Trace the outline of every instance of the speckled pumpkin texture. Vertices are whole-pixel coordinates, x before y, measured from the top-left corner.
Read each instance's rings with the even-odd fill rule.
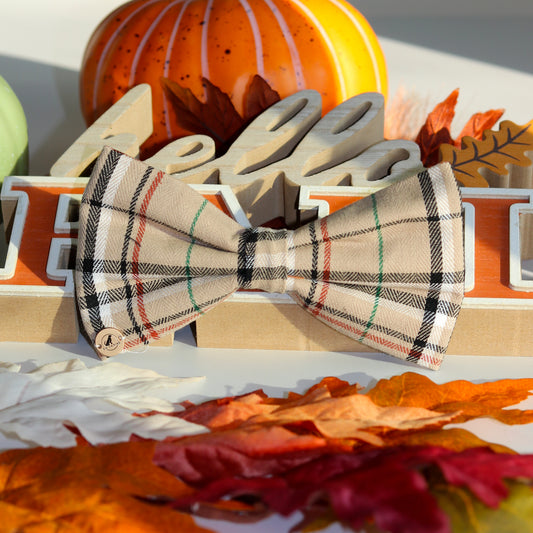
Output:
[[[169,78],[188,88],[199,98],[203,99],[202,77],[206,78],[230,96],[237,111],[242,112],[243,96],[254,74],[260,74],[283,98],[301,89],[311,88],[321,92],[325,113],[353,95],[368,91],[387,92],[387,78],[384,57],[374,32],[364,17],[345,0],[133,0],[117,9],[102,21],[93,34],[87,46],[82,64],[80,85],[82,110],[88,125],[124,95],[128,89],[140,83],[150,83],[153,93],[154,133],[143,148],[160,147],[169,141],[188,133],[177,126],[173,108],[160,83],[160,77]]]

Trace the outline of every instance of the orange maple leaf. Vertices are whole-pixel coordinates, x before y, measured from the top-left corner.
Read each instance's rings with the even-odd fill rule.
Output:
[[[0,455],[0,531],[70,532],[137,533],[171,533],[178,531],[185,533],[208,533],[206,529],[197,526],[191,516],[150,502],[155,497],[168,499],[190,495],[194,490],[151,462],[156,443],[148,441],[115,444],[98,447],[83,446],[65,449],[47,448],[8,451]]]
[[[470,136],[476,139],[481,139],[484,131],[491,128],[500,118],[504,112],[504,109],[491,110],[481,113],[477,113],[472,116],[466,124],[458,137],[454,140],[451,135],[451,128],[455,113],[455,109],[458,99],[459,93],[459,89],[455,89],[445,100],[437,104],[433,110],[429,113],[415,140],[419,146],[421,151],[421,160],[425,167],[429,167],[435,165],[439,160],[439,149],[441,145],[446,144],[457,146],[461,146],[461,141],[464,136]]]
[[[428,378],[416,373],[410,372],[384,380],[380,380],[367,394],[378,406],[413,406],[422,407],[443,413],[460,412],[459,416],[453,421],[457,423],[481,417],[490,417],[508,425],[519,424],[525,424],[533,422],[533,410],[507,409],[527,399],[533,388],[533,378],[513,379],[507,379],[476,384],[465,380],[459,380],[441,384],[436,384]]]

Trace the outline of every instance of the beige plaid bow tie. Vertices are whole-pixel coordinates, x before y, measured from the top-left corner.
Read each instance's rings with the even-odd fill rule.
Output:
[[[448,344],[464,294],[464,265],[462,208],[458,187],[449,166],[438,166],[397,183],[321,219],[294,230],[242,227],[186,184],[115,150],[106,149],[98,160],[82,199],[76,277],[78,302],[83,323],[91,341],[111,354],[147,343],[192,322],[239,289],[259,289],[271,292],[286,292],[318,319],[347,335],[378,350],[432,368],[438,368]],[[116,332],[102,340],[101,331]]]

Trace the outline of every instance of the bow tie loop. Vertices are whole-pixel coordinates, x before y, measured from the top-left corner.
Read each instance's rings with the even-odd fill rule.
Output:
[[[246,290],[260,290],[272,293],[284,293],[291,289],[291,285],[289,276],[294,270],[294,247],[290,245],[293,241],[293,231],[284,229],[276,230],[268,228],[260,227],[256,228],[246,228],[240,236],[238,248],[238,263],[237,276],[239,287]]]

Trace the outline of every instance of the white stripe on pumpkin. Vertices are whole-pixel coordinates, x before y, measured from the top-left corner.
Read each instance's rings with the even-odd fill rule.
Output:
[[[173,51],[176,38],[184,13],[192,0],[186,0],[182,7],[174,24],[168,44],[165,58],[165,62],[163,72],[163,76],[168,79],[169,76],[170,62]],[[172,125],[169,119],[169,104],[167,96],[165,92],[163,92],[163,104],[165,115],[165,122],[167,134],[169,138],[173,137]]]
[[[298,90],[305,89],[305,80],[301,61],[298,50],[295,43],[290,29],[282,14],[272,0],[265,0],[265,2],[271,10],[277,21],[290,53],[296,80]]]
[[[208,0],[208,1],[204,15],[201,40],[201,67],[202,77],[203,77],[209,80],[210,78],[209,69],[208,46],[208,32],[209,20],[213,4],[213,0]],[[205,89],[204,91],[204,98],[206,98]]]
[[[159,1],[160,0],[151,0],[136,9],[118,26],[113,34],[109,38],[99,58],[95,74],[93,90],[93,108],[97,107],[98,86],[102,78],[101,72],[103,68],[105,60],[107,59],[109,50],[114,43],[120,32],[126,24],[142,10]]]
[[[342,10],[354,25],[356,27],[359,34],[363,40],[366,46],[371,59],[375,76],[376,86],[377,92],[383,92],[383,89],[379,72],[378,61],[373,47],[365,31],[360,22],[346,7],[346,6],[336,0],[329,0],[334,4],[341,10]]]
[[[240,4],[242,5],[249,20],[252,31],[254,37],[254,41],[256,54],[256,64],[257,74],[264,78],[265,76],[264,65],[263,52],[262,39],[260,29],[256,18],[250,5],[247,0],[239,0]]]
[[[343,101],[348,98],[345,79],[344,78],[341,66],[334,46],[329,35],[313,12],[299,0],[292,0],[294,4],[298,5],[306,14],[313,23],[323,38],[331,53],[337,73],[337,77],[339,81],[342,99]]]
[[[129,85],[130,87],[134,84],[137,67],[146,44],[159,23],[163,18],[168,11],[175,5],[181,2],[181,0],[175,0],[167,5],[154,20],[144,34],[135,53],[130,72]]]

